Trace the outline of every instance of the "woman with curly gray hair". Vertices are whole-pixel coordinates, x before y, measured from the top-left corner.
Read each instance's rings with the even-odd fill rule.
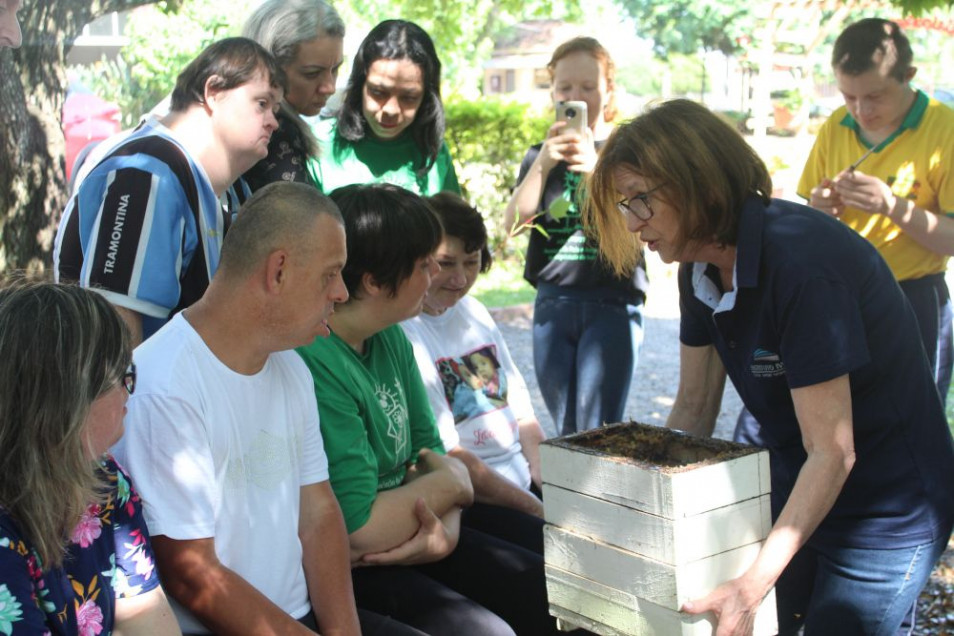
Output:
[[[243,35],[258,42],[271,53],[286,74],[287,88],[277,116],[279,127],[272,135],[268,149],[268,156],[243,175],[253,192],[273,181],[296,181],[317,185],[307,169],[307,159],[318,155],[318,144],[309,126],[301,117],[312,117],[318,114],[335,91],[338,72],[342,63],[345,26],[337,11],[325,0],[267,0],[258,7],[245,24]]]

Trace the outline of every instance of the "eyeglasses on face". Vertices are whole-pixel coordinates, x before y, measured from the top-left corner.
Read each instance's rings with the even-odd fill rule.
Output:
[[[128,370],[124,374],[122,377],[122,385],[129,395],[134,394],[136,383],[136,367],[135,363],[131,363]]]
[[[660,184],[647,191],[636,195],[628,199],[623,199],[617,203],[617,207],[623,215],[631,214],[641,221],[648,221],[653,217],[654,212],[649,203],[650,195],[664,185]],[[635,200],[639,200],[640,204],[633,205]]]

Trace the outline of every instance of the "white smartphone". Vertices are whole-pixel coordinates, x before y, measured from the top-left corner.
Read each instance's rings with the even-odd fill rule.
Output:
[[[582,135],[588,124],[587,109],[587,104],[583,101],[558,101],[555,106],[556,114],[556,121],[566,121],[566,126],[561,130],[561,134],[565,132],[575,132]]]

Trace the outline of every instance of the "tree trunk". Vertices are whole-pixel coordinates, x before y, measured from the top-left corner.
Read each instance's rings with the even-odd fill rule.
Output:
[[[58,221],[67,200],[65,169],[65,144],[61,124],[61,113],[66,91],[66,55],[85,24],[110,11],[120,11],[155,2],[158,0],[32,0],[23,4],[20,14],[24,45],[19,50],[0,49],[0,273],[21,268],[37,274],[49,268],[52,262],[52,245]]]

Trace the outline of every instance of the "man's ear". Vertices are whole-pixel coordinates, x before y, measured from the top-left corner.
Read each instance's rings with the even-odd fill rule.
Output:
[[[288,275],[289,257],[287,251],[281,249],[271,252],[267,257],[265,263],[265,288],[267,293],[278,293],[284,286]]]
[[[386,293],[386,289],[378,283],[371,273],[365,273],[361,276],[361,286],[362,296],[375,297]]]
[[[918,68],[914,66],[910,66],[905,73],[905,83],[908,83],[912,81],[917,73]]]
[[[224,91],[217,86],[223,79],[217,75],[211,75],[206,81],[203,88],[203,101],[207,109],[214,110],[220,97]]]

